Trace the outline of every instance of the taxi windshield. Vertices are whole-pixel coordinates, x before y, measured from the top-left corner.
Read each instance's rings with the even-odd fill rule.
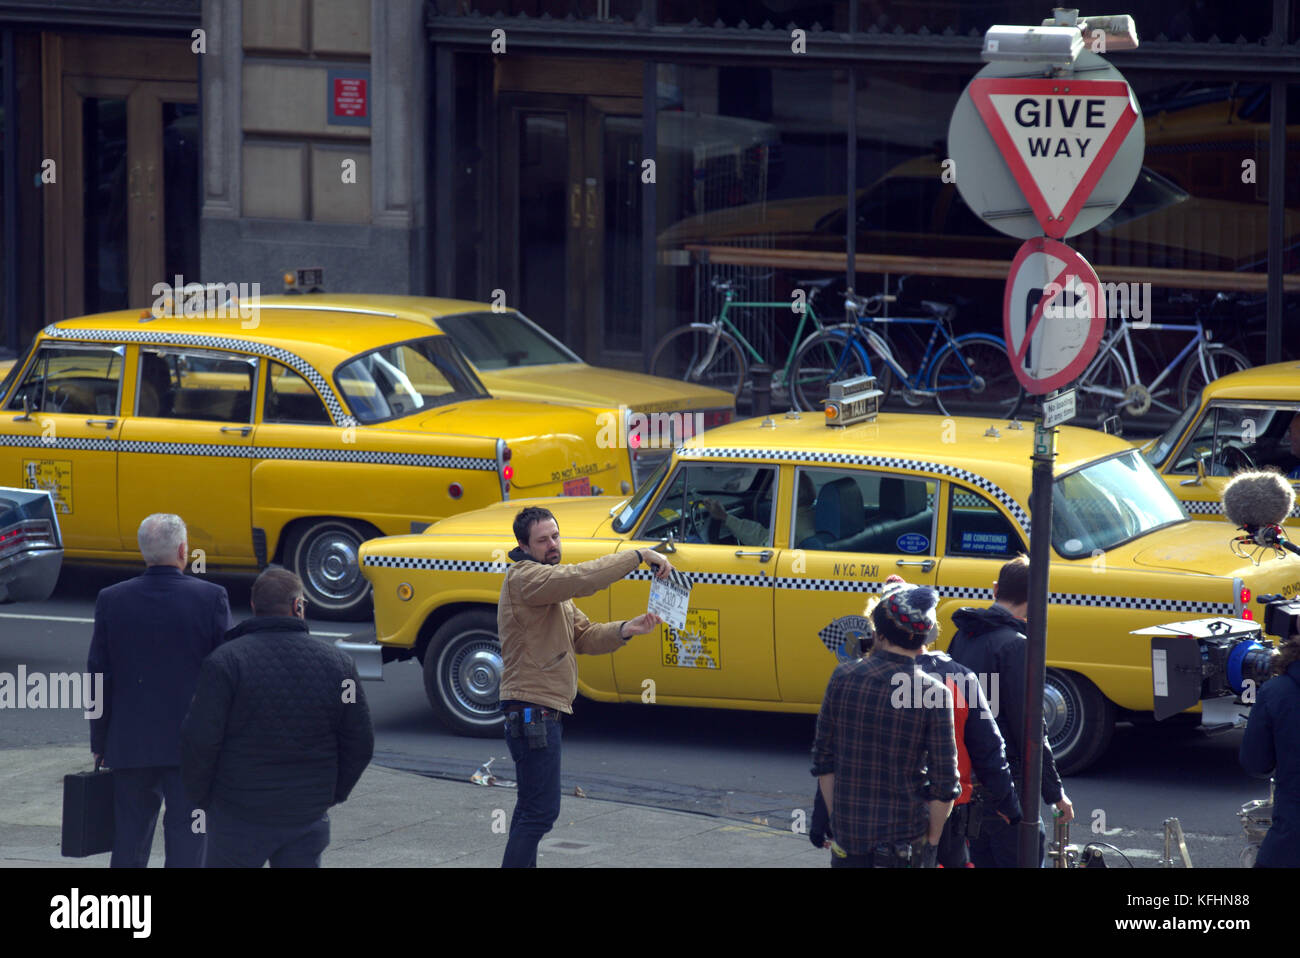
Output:
[[[1203,393],[1198,393],[1197,397],[1183,410],[1175,420],[1143,454],[1149,463],[1158,467],[1167,457],[1195,414],[1201,409]]]
[[[664,460],[642,484],[618,515],[612,527],[615,532],[622,533],[629,531],[636,522],[640,514],[655,492],[672,461],[670,456]]]
[[[35,338],[19,354],[11,367],[0,382],[0,400],[8,394],[9,388],[13,384],[25,363],[27,358],[35,348]]]
[[[1090,464],[1056,479],[1054,485],[1052,531],[1053,546],[1064,558],[1075,558],[1098,554],[1162,527],[1188,519],[1182,505],[1136,449]]]
[[[396,418],[450,403],[490,396],[446,336],[433,336],[417,340],[385,346],[361,355],[340,366],[335,375],[336,381],[356,418],[365,424]]]
[[[478,370],[495,370],[511,367],[580,362],[580,358],[550,336],[546,332],[522,315],[512,311],[471,313],[437,318],[437,324]]]

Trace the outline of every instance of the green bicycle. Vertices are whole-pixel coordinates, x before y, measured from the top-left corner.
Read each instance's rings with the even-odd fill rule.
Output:
[[[793,335],[787,344],[785,361],[774,371],[772,383],[774,389],[786,389],[799,347],[806,338],[826,328],[813,307],[817,294],[836,281],[836,277],[798,281],[796,287],[808,290],[807,300],[800,309],[793,302],[741,301],[736,298],[741,285],[733,281],[714,279],[711,286],[724,294],[724,305],[712,322],[691,324],[672,330],[658,342],[651,359],[650,374],[726,390],[738,397],[750,377],[751,366],[768,361],[731,320],[729,313],[734,309],[759,308],[793,310],[800,318]]]

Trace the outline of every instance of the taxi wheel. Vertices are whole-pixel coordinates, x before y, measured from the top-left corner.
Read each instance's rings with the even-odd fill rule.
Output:
[[[426,648],[423,659],[425,688],[431,707],[441,722],[458,734],[479,737],[493,737],[501,734],[502,718],[499,708],[499,691],[503,669],[503,663],[495,613],[486,611],[468,611],[454,616],[437,629]]]
[[[1090,680],[1074,672],[1047,669],[1043,708],[1050,744],[1058,771],[1063,776],[1079,772],[1091,765],[1103,755],[1109,746],[1115,724],[1115,707]]]
[[[301,524],[295,530],[285,549],[286,564],[302,579],[310,615],[321,619],[360,621],[368,618],[371,602],[371,586],[359,570],[358,555],[360,544],[378,533],[360,524],[338,519],[322,519]]]

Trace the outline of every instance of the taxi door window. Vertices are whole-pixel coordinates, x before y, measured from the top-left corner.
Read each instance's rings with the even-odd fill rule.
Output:
[[[1020,534],[992,502],[979,493],[953,484],[950,488],[950,498],[946,555],[982,558],[1013,558],[1025,549]]]
[[[1195,474],[1197,460],[1204,462],[1206,475],[1227,476],[1241,469],[1271,463],[1285,442],[1292,411],[1260,407],[1213,406],[1206,412],[1179,453],[1170,472],[1177,474]]]
[[[810,483],[813,496],[810,534],[804,535],[809,523],[805,521],[801,529],[796,512],[795,547],[808,550],[871,553],[932,555],[937,481],[851,469],[799,469],[796,479],[797,500],[807,500]]]
[[[252,401],[257,371],[257,359],[232,353],[146,348],[140,350],[140,365],[137,382],[137,415],[144,417],[240,423],[251,423]]]
[[[124,348],[108,346],[43,346],[9,403],[9,409],[22,409],[25,398],[31,411],[92,416],[116,416],[119,408],[124,362]]]
[[[331,425],[332,421],[320,398],[308,382],[297,372],[280,363],[272,361],[269,365],[267,385],[263,413],[263,422],[281,424],[310,424]]]
[[[771,546],[773,530],[773,498],[777,471],[775,467],[730,464],[708,465],[685,464],[680,466],[644,522],[638,538],[659,540],[670,537],[681,542],[761,547]]]

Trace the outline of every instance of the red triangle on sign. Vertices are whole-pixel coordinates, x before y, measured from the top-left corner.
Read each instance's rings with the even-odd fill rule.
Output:
[[[975,78],[969,85],[971,99],[1003,156],[1044,232],[1057,240],[1064,237],[1138,117],[1127,82],[1060,78]]]

